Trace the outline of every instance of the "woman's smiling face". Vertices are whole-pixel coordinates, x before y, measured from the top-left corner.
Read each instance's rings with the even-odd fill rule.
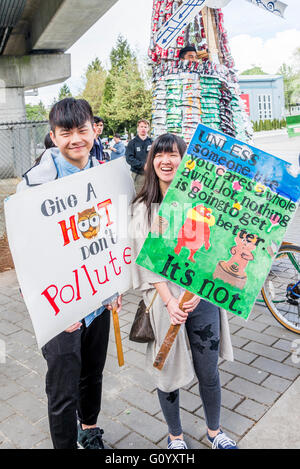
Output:
[[[172,152],[166,152],[156,153],[153,160],[153,164],[155,172],[158,178],[162,182],[167,183],[171,183],[176,173],[177,169],[181,162],[181,156],[179,152],[176,144],[174,144]]]

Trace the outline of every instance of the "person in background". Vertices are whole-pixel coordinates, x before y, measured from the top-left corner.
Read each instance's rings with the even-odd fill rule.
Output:
[[[126,161],[130,166],[133,179],[135,186],[136,192],[139,192],[143,185],[144,181],[144,169],[148,153],[152,144],[152,140],[149,136],[150,124],[146,119],[142,119],[138,121],[137,128],[137,136],[132,139],[128,144],[126,151]]]
[[[33,165],[38,165],[40,162],[42,157],[46,151],[47,150],[50,148],[55,148],[56,146],[52,140],[49,131],[49,133],[46,134],[44,141],[44,145],[45,149],[38,158],[37,157]]]
[[[96,138],[95,138],[93,147],[90,153],[93,156],[101,163],[104,163],[107,159],[107,155],[104,151],[103,145],[101,141],[101,136],[103,132],[104,128],[104,121],[101,117],[97,116],[94,116],[94,121],[96,129]]]
[[[194,62],[196,62],[199,60],[197,55],[197,51],[194,45],[188,45],[180,50],[180,52],[179,56],[180,60],[186,60]]]
[[[56,146],[52,140],[50,135],[50,131],[48,134],[46,134],[44,141],[44,145],[46,150],[50,148],[52,148],[56,147]]]
[[[110,160],[114,160],[120,157],[125,156],[125,146],[121,140],[120,134],[116,133],[110,145],[109,150],[111,150]]]

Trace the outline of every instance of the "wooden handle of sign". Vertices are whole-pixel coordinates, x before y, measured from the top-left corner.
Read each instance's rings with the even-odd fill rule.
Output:
[[[124,365],[124,358],[122,344],[120,329],[119,323],[119,319],[117,311],[117,305],[113,303],[113,307],[112,312],[114,329],[116,346],[117,351],[118,363],[120,367]]]
[[[153,364],[153,366],[159,370],[162,370],[166,359],[171,348],[175,340],[180,329],[180,324],[176,325],[171,325],[165,337],[163,344],[162,344]],[[191,300],[194,294],[188,291],[185,291],[184,295],[179,305],[179,308],[182,309],[183,304],[188,301]]]
[[[209,60],[213,62],[219,62],[219,50],[218,45],[217,30],[215,24],[215,20],[213,14],[213,9],[208,7],[204,7],[202,11],[202,15],[205,34],[207,41]]]

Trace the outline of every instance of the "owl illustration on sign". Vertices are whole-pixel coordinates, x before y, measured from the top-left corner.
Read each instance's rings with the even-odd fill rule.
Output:
[[[86,210],[78,213],[78,228],[84,238],[88,239],[92,239],[96,237],[99,232],[100,228],[100,217],[98,213],[96,212],[94,207],[91,208]]]

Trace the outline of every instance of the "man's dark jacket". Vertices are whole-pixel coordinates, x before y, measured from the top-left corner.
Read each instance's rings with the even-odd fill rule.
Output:
[[[105,154],[104,150],[103,145],[100,138],[96,138],[98,139],[95,139],[94,145],[90,153],[93,156],[99,161],[105,161]]]
[[[131,166],[131,171],[138,174],[144,174],[144,168],[148,153],[152,144],[152,140],[149,136],[144,140],[137,136],[131,140],[128,144],[126,151],[126,159],[127,163]]]

